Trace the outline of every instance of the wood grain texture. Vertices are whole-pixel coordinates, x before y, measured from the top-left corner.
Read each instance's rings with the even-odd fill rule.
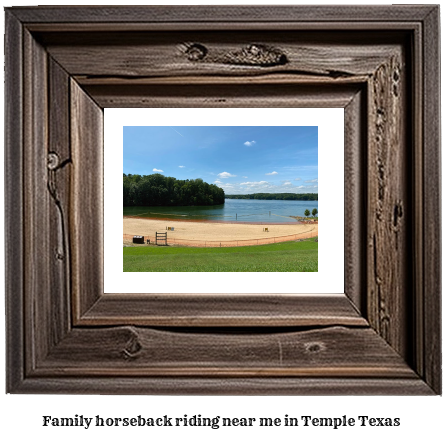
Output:
[[[83,326],[126,324],[171,327],[299,327],[340,325],[350,327],[367,327],[368,323],[355,309],[344,294],[312,295],[276,295],[238,294],[232,295],[146,294],[105,294],[82,316],[76,325]]]
[[[423,110],[424,99],[423,92],[423,51],[424,45],[422,32],[415,32],[413,37],[411,52],[409,56],[415,60],[413,68],[411,72],[414,78],[411,85],[412,91],[411,102],[414,115],[411,125],[414,144],[412,162],[413,160],[414,191],[413,208],[414,212],[412,229],[414,234],[411,247],[413,254],[412,260],[413,264],[414,298],[413,304],[414,308],[412,315],[413,321],[414,351],[411,358],[414,368],[420,376],[424,376],[424,332],[423,328],[425,291],[423,277],[424,270],[423,259],[424,222],[426,219],[423,214],[423,134]]]
[[[22,232],[23,214],[23,110],[21,99],[23,92],[23,81],[22,24],[7,10],[5,16],[5,144],[5,210],[9,213],[5,214],[5,284],[6,314],[6,346],[8,353],[6,357],[6,385],[8,392],[16,389],[22,384],[24,376],[24,361],[25,349],[23,344],[24,334],[24,324],[23,305],[25,288],[23,274],[24,269],[23,256],[24,237]]]
[[[90,308],[103,293],[103,152],[103,111],[79,87],[71,78],[70,88],[71,154],[73,173],[71,189],[70,222],[71,252],[72,261],[71,270],[73,317],[75,321],[80,315]]]
[[[317,76],[299,73],[295,73],[275,72],[267,75],[265,70],[260,73],[249,77],[244,77],[233,75],[215,76],[211,75],[203,76],[198,76],[190,75],[185,77],[179,76],[162,76],[158,77],[142,76],[127,77],[125,76],[87,76],[77,75],[73,76],[77,83],[83,87],[94,85],[102,86],[141,85],[195,85],[237,85],[241,82],[255,84],[265,85],[274,84],[292,84],[296,83],[301,86],[306,85],[331,85],[362,84],[367,82],[367,75],[353,75],[340,77],[338,82],[336,77],[319,75]]]
[[[393,30],[411,32],[416,32],[421,25],[419,21],[397,21],[393,22],[385,21],[364,22],[356,21],[288,21],[284,22],[272,21],[250,22],[233,21],[229,22],[225,21],[212,22],[208,21],[194,22],[175,22],[171,21],[157,22],[123,22],[105,22],[68,22],[46,23],[30,22],[26,23],[26,28],[34,34],[64,32],[76,32],[87,33],[100,31],[101,32],[159,32],[220,31],[238,32],[247,30],[263,32],[276,31],[310,31],[321,32],[346,31],[360,32],[375,31],[382,34]],[[333,41],[337,33],[331,33],[330,36]]]
[[[406,222],[409,200],[410,187],[406,170],[408,157],[408,149],[404,132],[406,113],[401,110],[406,104],[404,94],[405,71],[402,52],[394,55],[378,68],[369,82],[368,93],[369,108],[368,121],[368,156],[367,160],[368,178],[368,227],[367,231],[368,245],[367,262],[368,268],[368,317],[372,327],[398,351],[405,357],[409,345],[407,332],[408,318],[409,260],[407,249],[408,236]]]
[[[441,258],[442,243],[441,238],[441,194],[437,188],[441,188],[441,132],[440,123],[441,119],[440,108],[441,91],[440,78],[440,39],[432,36],[438,34],[440,17],[438,8],[434,8],[432,12],[426,17],[424,38],[427,43],[425,47],[423,68],[424,86],[424,92],[423,101],[425,102],[423,123],[424,149],[423,175],[424,179],[423,190],[424,196],[423,203],[424,223],[423,232],[423,278],[425,295],[422,318],[424,343],[423,347],[424,365],[424,376],[431,387],[437,392],[441,393],[442,389],[441,372],[442,367],[441,346],[442,337],[441,324],[441,279],[439,275],[442,271]]]
[[[26,348],[27,355],[26,364],[28,372],[36,367],[36,363],[46,356],[49,350],[63,338],[70,328],[70,310],[68,258],[68,249],[66,227],[66,192],[69,187],[69,175],[63,172],[65,164],[69,162],[69,116],[67,105],[68,89],[62,86],[63,77],[66,85],[67,75],[49,60],[43,47],[36,42],[29,33],[24,32],[24,119],[31,121],[41,120],[41,123],[26,123],[24,131],[24,148],[27,152],[24,156],[24,203],[25,267],[26,288],[29,292],[26,296],[25,304]]]
[[[276,377],[230,377],[222,378],[176,377],[116,377],[109,378],[88,376],[83,378],[79,377],[49,377],[28,379],[15,392],[20,393],[43,393],[58,394],[62,393],[77,394],[135,394],[168,395],[184,394],[189,395],[280,395],[292,396],[297,395],[309,396],[344,395],[434,395],[433,391],[421,379],[383,378],[366,377],[348,378]]]
[[[424,19],[435,7],[431,5],[395,6],[361,6],[355,5],[351,7],[341,6],[257,6],[199,6],[194,8],[175,6],[118,7],[81,7],[75,6],[60,8],[47,6],[33,7],[13,7],[8,9],[21,21],[28,23],[88,23],[151,22],[155,23],[164,22],[192,22],[194,26],[200,22],[250,23],[259,22],[271,23],[292,22],[350,22],[385,21],[390,23],[400,21],[416,21]]]
[[[32,375],[90,375],[135,376],[171,375],[182,376],[190,375],[209,376],[295,376],[348,377],[359,376],[409,378],[416,378],[415,374],[395,351],[370,328],[356,329],[337,327],[273,333],[251,333],[239,331],[231,333],[221,331],[215,335],[210,331],[181,331],[159,330],[129,326],[101,329],[75,329],[53,349]]]
[[[51,306],[53,314],[51,320],[54,327],[53,332],[55,337],[54,342],[59,342],[71,327],[71,315],[70,308],[71,292],[70,288],[71,282],[70,270],[71,266],[70,251],[69,216],[72,162],[71,158],[70,137],[70,104],[69,75],[50,57],[48,63],[48,75],[49,79],[48,102],[49,122],[48,131],[47,166],[47,186],[51,199],[49,217],[50,241],[50,253],[56,261],[50,265],[51,273]]]
[[[8,392],[254,394],[441,394],[440,319],[441,218],[428,212],[440,204],[440,150],[439,78],[438,7],[206,7],[12,8],[7,9],[6,100],[7,255]],[[346,107],[345,218],[350,231],[345,241],[347,297],[237,296],[209,296],[103,295],[103,106],[174,107]],[[188,51],[193,43],[201,44],[203,49]]]
[[[302,32],[263,32],[245,31],[239,32],[219,31],[207,32],[134,32],[124,33],[124,39],[120,33],[95,33],[85,34],[73,41],[69,32],[40,37],[50,54],[73,75],[80,76],[113,78],[166,77],[197,75],[201,77],[212,75],[240,76],[245,77],[279,73],[294,74],[306,74],[314,77],[335,78],[372,73],[392,52],[394,47],[402,42],[406,37],[406,33],[361,34],[353,35],[354,46],[350,52],[346,45],[347,41],[344,35],[332,42],[330,33],[317,33],[313,38],[312,33]],[[255,58],[264,58],[259,56],[250,56],[251,60],[248,64],[233,60],[235,54],[258,46],[264,46],[271,50],[281,53],[285,60],[283,65],[266,66],[252,63]],[[200,59],[193,59],[189,53],[190,46],[197,44],[205,49],[206,55]],[[292,41],[300,41],[296,45]]]
[[[367,297],[362,291],[366,289],[366,242],[367,219],[365,211],[367,183],[366,160],[367,155],[366,128],[365,122],[367,118],[367,102],[365,90],[358,91],[345,108],[345,146],[344,195],[345,202],[344,222],[345,230],[344,234],[345,260],[345,293],[354,304],[363,317],[367,318]]]
[[[163,86],[155,85],[88,85],[84,86],[85,91],[92,96],[95,102],[102,106],[111,108],[116,107],[163,107],[167,108],[182,107],[217,107],[258,108],[275,107],[287,108],[294,107],[344,107],[351,100],[359,86],[358,84],[346,84],[337,87],[330,84],[304,84],[296,87],[292,84],[268,84],[264,85],[237,83],[239,84],[213,85],[188,84]]]
[[[47,129],[48,111],[47,68],[47,55],[43,47],[36,42],[28,32],[24,32],[23,38],[24,54],[24,83],[23,87],[24,105],[24,119],[32,122],[24,124],[24,131],[23,148],[26,152],[23,158],[24,172],[24,198],[23,231],[25,238],[24,242],[25,284],[27,292],[24,307],[25,314],[26,364],[28,371],[34,369],[38,361],[44,358],[55,342],[50,322],[53,315],[51,296],[51,288],[50,267],[54,259],[54,255],[50,250],[49,210],[51,201],[47,187],[47,141],[48,133]],[[41,123],[33,123],[36,119],[41,119]],[[59,294],[59,290],[52,290],[53,294]]]

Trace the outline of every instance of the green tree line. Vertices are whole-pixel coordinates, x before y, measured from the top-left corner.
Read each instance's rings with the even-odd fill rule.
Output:
[[[318,201],[318,193],[305,193],[301,194],[289,193],[255,193],[257,194],[235,195],[225,195],[225,199],[249,199],[272,200],[286,200],[309,201]]]
[[[213,205],[224,204],[225,195],[224,190],[213,184],[208,184],[199,178],[194,180],[180,180],[155,173],[157,174],[145,175],[123,174],[123,206],[170,206]]]

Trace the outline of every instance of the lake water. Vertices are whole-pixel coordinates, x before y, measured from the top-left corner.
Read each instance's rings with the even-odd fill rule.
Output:
[[[295,201],[273,200],[258,200],[226,199],[224,205],[208,206],[168,207],[123,207],[123,216],[136,216],[163,219],[204,220],[224,221],[253,222],[278,223],[285,222],[297,222],[290,216],[303,216],[306,209],[312,211],[313,207],[318,209],[318,201]]]

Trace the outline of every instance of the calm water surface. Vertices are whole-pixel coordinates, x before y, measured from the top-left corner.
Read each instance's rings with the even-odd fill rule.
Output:
[[[303,216],[306,209],[312,211],[313,207],[318,209],[318,201],[295,201],[273,200],[256,200],[226,199],[224,205],[212,206],[165,207],[123,207],[123,216],[133,216],[148,217],[162,219],[206,220],[223,221],[256,222],[276,223],[283,222],[295,222],[297,221],[289,216]]]

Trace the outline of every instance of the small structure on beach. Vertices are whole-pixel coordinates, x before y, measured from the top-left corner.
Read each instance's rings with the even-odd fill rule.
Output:
[[[134,235],[133,238],[132,242],[134,243],[138,243],[143,244],[144,242],[144,236],[136,235]]]

